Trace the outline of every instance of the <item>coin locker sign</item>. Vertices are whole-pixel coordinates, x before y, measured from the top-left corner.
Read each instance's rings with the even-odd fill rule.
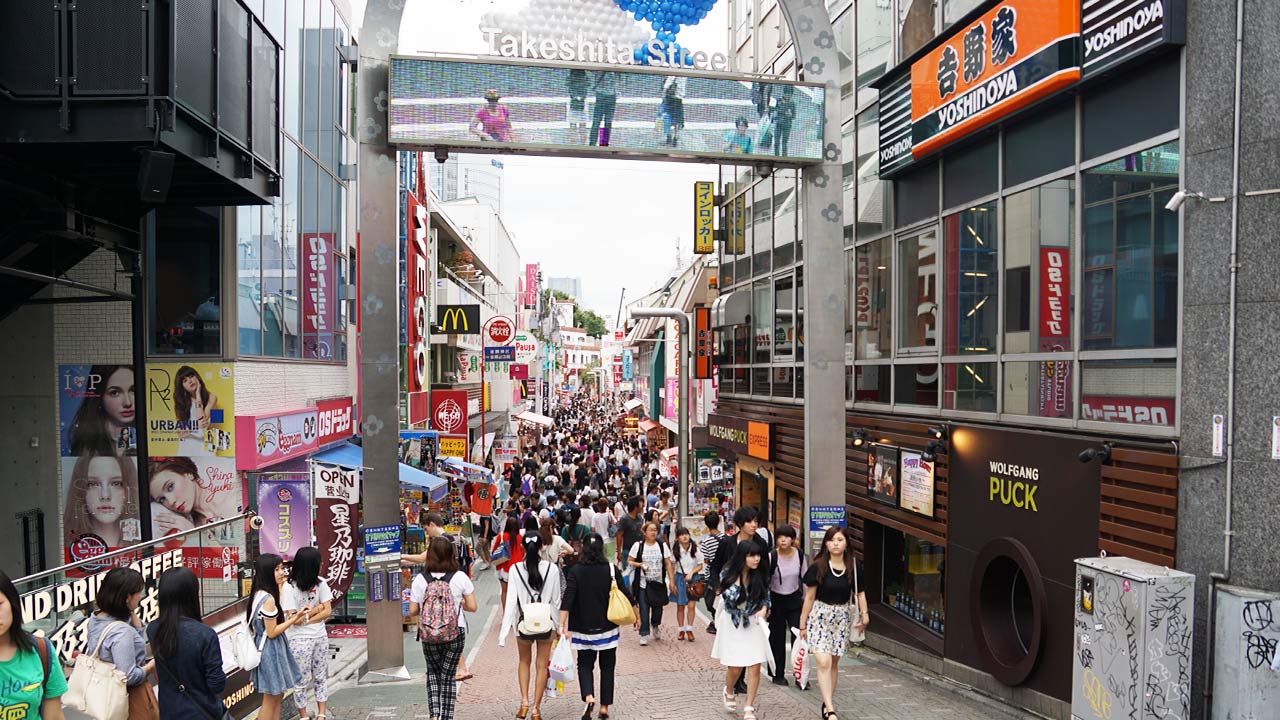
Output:
[[[696,254],[711,254],[715,252],[714,243],[713,221],[714,209],[714,184],[709,181],[699,181],[694,183],[694,241]]]

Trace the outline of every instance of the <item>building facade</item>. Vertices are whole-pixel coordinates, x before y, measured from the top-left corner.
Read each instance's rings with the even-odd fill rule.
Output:
[[[582,280],[578,277],[551,277],[547,279],[547,286],[550,290],[562,292],[570,298],[579,301],[582,299]]]

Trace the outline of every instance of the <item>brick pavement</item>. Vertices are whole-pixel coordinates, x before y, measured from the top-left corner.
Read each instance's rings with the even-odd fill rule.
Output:
[[[724,711],[719,698],[724,672],[710,656],[712,637],[703,632],[703,616],[695,642],[659,641],[640,648],[635,631],[625,630],[619,651],[613,719],[646,718],[653,720],[679,720],[741,717]],[[909,674],[882,660],[874,652],[865,651],[842,661],[837,699],[844,720],[978,720],[1032,717],[984,700],[979,701],[935,679]],[[520,698],[516,678],[516,650],[514,637],[508,638],[507,647],[498,647],[496,622],[478,642],[472,670],[477,676],[460,687],[456,720],[501,720],[514,717]],[[428,719],[422,674],[416,671],[412,681],[338,690],[331,696],[329,720]],[[765,677],[756,702],[757,716],[763,720],[819,717],[820,699],[816,686],[807,691],[771,685]],[[576,683],[567,688],[567,697],[545,699],[541,711],[545,720],[569,720],[579,717],[582,708]],[[473,626],[478,634],[489,614],[484,605]],[[492,582],[488,572],[479,580]],[[738,698],[739,709],[745,704],[743,695]]]

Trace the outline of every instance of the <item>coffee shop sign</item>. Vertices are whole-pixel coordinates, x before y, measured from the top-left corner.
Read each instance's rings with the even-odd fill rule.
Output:
[[[675,46],[666,47],[656,38],[638,47],[625,42],[590,40],[580,33],[574,39],[543,36],[523,31],[517,34],[505,32],[498,28],[480,28],[487,42],[490,54],[502,57],[552,61],[605,63],[630,65],[638,63],[637,54],[644,58],[643,64],[665,67],[690,67],[695,69],[722,72],[729,70],[729,62],[726,54],[697,51],[686,54],[683,63]]]

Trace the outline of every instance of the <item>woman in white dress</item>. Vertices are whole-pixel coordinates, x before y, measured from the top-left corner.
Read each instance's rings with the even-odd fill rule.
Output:
[[[766,623],[770,604],[768,578],[760,566],[763,550],[755,541],[738,542],[734,555],[722,573],[718,589],[715,623],[718,628],[711,655],[726,667],[723,701],[725,708],[731,712],[736,710],[736,697],[731,690],[742,674],[746,673],[747,693],[746,704],[743,709],[743,720],[756,720],[754,703],[760,683],[761,665],[769,661],[770,653]]]

